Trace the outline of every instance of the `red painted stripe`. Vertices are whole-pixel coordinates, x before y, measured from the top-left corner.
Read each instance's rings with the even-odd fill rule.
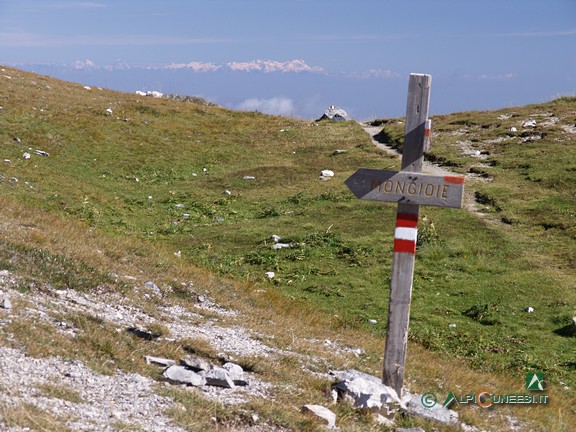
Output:
[[[417,228],[418,220],[418,216],[413,214],[405,213],[399,213],[397,214],[396,223],[396,227],[413,228]]]
[[[430,137],[431,131],[431,129],[426,128],[425,131],[425,137]]]
[[[464,177],[454,176],[444,176],[444,180],[446,183],[453,184],[464,184],[465,180],[465,178]]]
[[[394,242],[394,253],[408,253],[415,254],[416,252],[416,242],[409,240],[395,239]]]

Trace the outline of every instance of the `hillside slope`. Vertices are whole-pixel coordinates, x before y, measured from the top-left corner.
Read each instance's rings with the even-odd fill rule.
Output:
[[[0,339],[4,358],[26,364],[24,353],[43,367],[55,359],[73,362],[87,381],[138,373],[147,398],[153,393],[165,398],[150,406],[164,414],[157,421],[190,430],[205,430],[217,423],[222,430],[315,430],[319,425],[295,412],[303,403],[328,403],[324,392],[330,386],[329,370],[353,367],[379,376],[383,349],[395,206],[356,201],[342,182],[358,168],[399,169],[399,159],[376,148],[359,125],[351,122],[317,123],[112,92],[4,68],[0,77],[1,206],[0,289],[13,306],[1,311]],[[415,391],[474,393],[487,386],[498,392],[522,392],[526,372],[544,372],[552,406],[539,407],[503,406],[488,413],[465,405],[457,407],[463,421],[485,430],[507,430],[512,418],[526,430],[569,430],[576,415],[572,407],[576,385],[572,318],[576,313],[576,196],[575,99],[565,98],[542,105],[435,117],[431,160],[467,176],[466,190],[474,203],[474,211],[425,208],[417,257],[406,386]],[[78,408],[59,415],[52,410],[96,403],[73,384],[54,374],[16,389],[10,384],[0,412],[6,425],[48,430],[78,429],[66,416],[85,418]],[[217,363],[232,356],[248,370],[257,390],[235,400],[229,393],[214,395],[219,402],[205,402],[203,393],[163,386],[159,368],[145,363],[144,355],[176,358],[193,354]],[[387,430],[369,417],[340,406],[336,408],[342,430]],[[113,430],[150,429],[153,423],[133,417],[121,403],[108,423]],[[380,140],[402,148],[401,119],[380,120]],[[318,178],[321,169],[333,169],[336,178],[324,182]],[[31,416],[55,426],[51,429],[28,421]],[[286,247],[273,249],[275,234]],[[156,336],[144,339],[135,330]]]

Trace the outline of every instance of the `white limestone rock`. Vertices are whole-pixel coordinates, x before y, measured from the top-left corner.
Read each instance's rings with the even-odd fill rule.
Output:
[[[206,384],[214,386],[222,387],[227,388],[234,388],[235,386],[234,382],[230,376],[229,372],[227,370],[220,367],[216,367],[205,373]]]
[[[182,366],[172,365],[165,370],[163,374],[164,377],[173,382],[181,384],[185,384],[197,387],[201,387],[205,385],[207,381],[204,377]]]
[[[326,425],[330,430],[336,427],[336,414],[327,408],[320,405],[305,405],[301,408],[301,412],[306,414],[310,414],[324,421]]]
[[[423,418],[428,420],[435,421],[448,425],[457,423],[459,418],[458,413],[449,409],[438,403],[431,407],[427,407],[422,404],[422,394],[412,394],[407,404],[407,414]]]

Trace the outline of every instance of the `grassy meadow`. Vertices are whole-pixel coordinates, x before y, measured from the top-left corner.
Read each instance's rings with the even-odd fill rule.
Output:
[[[312,331],[294,323],[294,331],[334,337],[338,332],[371,352],[358,366],[379,373],[385,331],[396,205],[357,200],[342,182],[359,168],[399,169],[399,160],[380,151],[356,122],[314,122],[145,97],[85,87],[4,67],[0,81],[1,214],[0,268],[26,274],[29,283],[89,291],[104,284],[130,295],[128,287],[118,283],[110,274],[119,272],[155,275],[169,283],[179,275],[211,281],[211,293],[221,301],[250,309],[254,316],[310,316]],[[576,418],[576,329],[571,322],[576,313],[576,98],[563,98],[543,104],[489,111],[433,116],[432,150],[426,158],[468,177],[465,185],[470,209],[422,208],[411,311],[407,380],[414,391],[447,391],[457,385],[472,393],[490,382],[507,391],[521,391],[526,372],[544,372],[554,406],[510,408],[512,415],[546,430],[568,431]],[[403,119],[384,119],[373,122],[383,128],[378,138],[402,149]],[[472,410],[463,412],[470,422],[488,428],[491,421]],[[335,177],[327,181],[318,180],[322,169],[334,170]],[[273,234],[290,247],[273,249]],[[268,330],[286,334],[288,323]],[[255,294],[263,290],[271,296],[265,301]],[[536,127],[522,127],[527,120],[536,120]],[[294,425],[282,416],[278,424]],[[55,355],[66,350],[53,347]]]

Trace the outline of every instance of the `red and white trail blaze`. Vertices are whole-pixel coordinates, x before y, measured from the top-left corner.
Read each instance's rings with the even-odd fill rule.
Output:
[[[397,216],[396,223],[394,245],[394,253],[408,253],[415,254],[416,252],[417,232],[418,216],[416,215],[404,213],[399,213]]]

